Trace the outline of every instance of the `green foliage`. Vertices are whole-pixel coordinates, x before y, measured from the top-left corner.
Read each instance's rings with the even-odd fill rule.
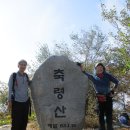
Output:
[[[0,126],[4,125],[8,125],[11,124],[11,118],[10,113],[0,113]],[[37,121],[35,112],[34,111],[31,115],[30,117],[29,115],[29,122],[33,122]]]
[[[88,96],[86,102],[86,123],[87,127],[97,128],[96,127],[98,126],[98,122],[96,121],[97,119],[97,111],[96,113],[97,107],[96,94],[92,86],[93,85],[91,81],[89,83],[90,85],[88,91],[89,89],[88,94]]]
[[[114,33],[111,33],[111,35],[114,39],[114,43],[117,44],[118,47],[114,50],[118,56],[119,57],[122,59],[122,63],[120,64],[120,62],[118,63],[122,66],[123,64],[122,71],[123,74],[128,72],[130,69],[130,10],[128,9],[127,8],[127,3],[125,7],[124,5],[124,8],[119,11],[117,11],[116,6],[117,5],[113,6],[113,8],[108,10],[106,6],[103,4],[101,4],[102,10],[102,15],[104,19],[105,20],[106,20],[114,27],[115,31]]]
[[[112,9],[107,9],[107,7],[103,4],[101,4],[102,10],[102,15],[104,19],[105,20],[109,22],[113,27],[114,28],[114,32],[111,32],[110,35],[114,40],[113,41],[116,47],[112,49],[110,53],[108,54],[109,56],[107,57],[111,57],[112,61],[116,64],[116,67],[110,68],[111,72],[118,77],[118,78],[120,82],[120,86],[118,92],[124,94],[124,93],[128,95],[130,88],[130,52],[130,10],[126,7],[128,7],[128,3],[126,3],[126,5],[121,10],[117,10],[116,5],[111,8]],[[116,96],[117,100],[119,100],[122,98],[118,95]]]
[[[5,113],[0,113],[0,126],[10,124],[11,122],[11,118],[9,114]]]
[[[30,117],[29,115],[29,120],[30,122],[38,120],[36,118],[36,113],[34,112],[33,111]]]
[[[6,110],[7,106],[6,107],[7,103],[7,84],[2,82],[0,82],[0,105],[1,109],[0,110],[4,111]],[[0,111],[0,112],[1,112],[2,111]]]
[[[50,50],[47,44],[39,44],[38,51],[37,49],[36,56],[36,60],[33,64],[33,65],[29,67],[29,70],[31,74],[35,72],[35,71],[46,59],[52,55]]]
[[[107,39],[105,34],[101,33],[103,32],[96,26],[87,31],[82,30],[80,34],[72,34],[71,33],[70,38],[72,42],[73,43],[69,44],[65,42],[63,42],[55,44],[54,49],[53,47],[50,51],[47,44],[40,44],[36,57],[36,61],[35,64],[37,64],[37,67],[42,63],[49,57],[52,55],[63,55],[68,57],[72,60],[75,61],[86,62],[87,65],[98,62],[99,60],[103,60],[104,59],[104,55],[102,54],[106,53],[109,48],[108,44],[106,44]]]

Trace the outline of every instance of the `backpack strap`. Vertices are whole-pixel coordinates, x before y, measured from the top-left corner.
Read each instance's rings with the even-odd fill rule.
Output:
[[[27,79],[28,85],[30,85],[30,81],[29,77],[27,73],[25,73]]]
[[[16,99],[15,98],[15,90],[14,85],[15,87],[16,75],[18,74],[14,73],[13,72],[13,77],[12,90],[12,100]]]
[[[29,116],[31,116],[31,110],[32,112],[31,108],[32,110],[32,105],[30,97],[29,98],[28,102],[29,100]],[[30,85],[30,81],[29,77],[27,73],[25,73],[27,79],[28,85]]]

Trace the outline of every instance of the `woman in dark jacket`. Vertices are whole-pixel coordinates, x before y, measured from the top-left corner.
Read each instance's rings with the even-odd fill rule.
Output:
[[[119,82],[118,81],[115,77],[110,74],[106,72],[105,67],[102,63],[97,63],[95,67],[96,73],[95,75],[92,75],[83,71],[83,68],[81,64],[81,68],[84,74],[93,82],[97,95],[98,102],[99,108],[99,118],[100,130],[104,130],[106,129],[105,126],[105,121],[104,116],[106,116],[107,130],[113,130],[112,121],[112,116],[113,106],[112,99],[114,92],[117,87]],[[112,91],[110,87],[110,82],[113,82],[115,85]]]

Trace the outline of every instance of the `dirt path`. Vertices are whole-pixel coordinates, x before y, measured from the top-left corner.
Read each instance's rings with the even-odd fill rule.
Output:
[[[28,130],[39,130],[35,127],[37,126],[33,124],[35,123],[29,123],[27,129]],[[11,128],[11,126],[10,125],[6,125],[1,127],[0,126],[0,130],[10,130]],[[126,128],[119,129],[121,128],[115,130],[129,130]],[[89,128],[91,129],[82,129],[85,130],[96,130],[98,129],[93,129]]]
[[[10,130],[11,128],[11,126],[10,125],[6,125],[1,127],[0,126],[0,130]],[[29,123],[27,129],[28,130],[37,130],[35,127],[35,125],[34,127],[32,123]]]
[[[10,130],[10,126],[8,125],[0,127],[0,130]]]

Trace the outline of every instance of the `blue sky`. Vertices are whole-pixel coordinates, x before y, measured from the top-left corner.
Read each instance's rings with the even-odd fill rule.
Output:
[[[50,48],[54,46],[54,41],[69,41],[69,35],[73,32],[80,32],[81,29],[89,30],[93,25],[98,25],[102,30],[102,31],[106,33],[112,30],[112,27],[106,22],[102,21],[100,5],[100,0],[0,0],[0,57],[1,61],[0,72],[0,80],[7,82],[10,74],[17,71],[17,62],[21,59],[26,59],[29,63],[34,59],[36,50],[39,43],[48,43]],[[108,8],[111,8],[114,3],[120,8],[122,7],[122,2],[119,0],[101,0],[106,4]]]

